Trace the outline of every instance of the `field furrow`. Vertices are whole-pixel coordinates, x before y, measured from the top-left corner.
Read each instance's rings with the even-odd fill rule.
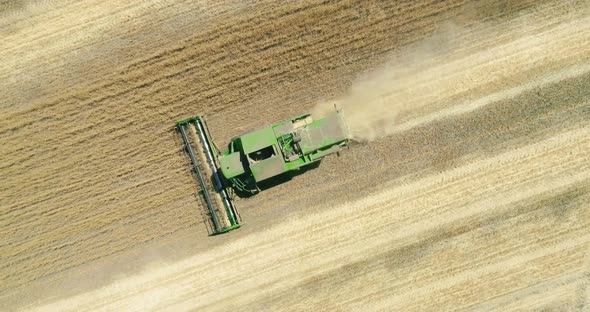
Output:
[[[517,310],[522,309],[583,310],[590,306],[590,5],[589,1],[467,1],[463,0],[230,2],[210,1],[71,1],[0,1],[0,238],[0,305],[9,310],[273,310]],[[305,171],[250,198],[235,198],[245,225],[229,235],[206,237],[204,209],[194,197],[198,189],[173,124],[177,119],[205,114],[218,147],[237,135],[308,111],[319,116],[333,110],[334,104],[343,110],[355,141],[337,157],[327,157],[317,169]]]

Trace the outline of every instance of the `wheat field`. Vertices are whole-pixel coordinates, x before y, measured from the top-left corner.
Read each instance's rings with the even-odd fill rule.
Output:
[[[590,309],[590,3],[586,1],[264,1],[260,2],[180,1],[90,1],[0,1],[0,155],[0,304],[7,310],[75,311],[86,310],[194,310],[201,311],[254,310],[585,310]],[[224,145],[236,135],[300,113],[325,110],[338,102],[357,140],[338,157],[329,157],[318,167],[249,198],[236,199],[245,225],[237,231],[208,238],[201,207],[192,195],[198,190],[174,128],[175,120],[197,114],[206,114],[217,145]]]

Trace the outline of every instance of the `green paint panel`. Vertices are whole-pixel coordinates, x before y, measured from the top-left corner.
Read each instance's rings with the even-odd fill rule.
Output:
[[[241,161],[241,157],[239,152],[235,152],[227,154],[221,155],[219,157],[220,168],[224,176],[228,179],[241,175],[245,172],[243,165]]]
[[[282,155],[274,156],[269,158],[259,161],[250,165],[250,169],[255,180],[257,182],[267,179],[280,174],[286,171],[285,164]]]
[[[277,143],[275,135],[271,127],[266,128],[262,129],[256,131],[250,132],[241,136],[242,147],[245,154],[248,154]]]

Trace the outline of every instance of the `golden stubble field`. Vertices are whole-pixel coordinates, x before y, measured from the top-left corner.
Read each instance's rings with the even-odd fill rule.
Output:
[[[399,2],[311,1],[247,4],[182,1],[119,2],[109,1],[8,3],[0,13],[1,158],[0,167],[0,300],[7,309],[74,310],[229,310],[325,309],[329,310],[534,309],[585,310],[590,299],[590,9],[588,1],[403,1]],[[245,227],[228,235],[208,238],[193,193],[196,189],[172,126],[176,119],[203,112],[220,144],[241,132],[306,111],[321,111],[336,100],[345,111],[358,142],[340,156],[326,159],[321,166],[252,198],[238,200]]]

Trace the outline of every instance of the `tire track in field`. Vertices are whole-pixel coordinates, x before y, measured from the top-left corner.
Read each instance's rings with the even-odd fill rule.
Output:
[[[252,29],[252,16],[237,18],[237,24],[251,30],[242,34],[233,33],[237,26],[226,23],[226,36],[206,46],[191,45],[211,38],[209,29],[186,40],[184,54],[169,54],[169,49],[164,50],[165,64],[156,63],[149,67],[120,68],[87,85],[83,83],[70,90],[38,98],[4,115],[9,122],[0,125],[3,142],[3,154],[12,161],[3,167],[3,176],[11,177],[2,186],[2,192],[9,194],[2,202],[2,222],[7,225],[4,229],[9,238],[2,246],[6,250],[2,268],[5,290],[36,278],[115,253],[148,240],[199,224],[199,216],[195,215],[192,180],[182,166],[184,159],[169,126],[176,116],[193,111],[185,106],[189,100],[183,94],[198,94],[202,98],[206,98],[211,86],[193,83],[200,80],[196,67],[207,63],[209,73],[231,71],[211,80],[219,84],[229,81],[223,77],[252,75],[261,67],[246,61],[240,70],[231,69],[234,58],[218,65],[207,56],[224,44],[236,48],[243,38],[255,38],[262,32],[276,29],[275,21],[261,21],[260,28]],[[315,53],[340,40],[327,34],[309,34],[307,44],[293,49],[265,50],[268,55],[260,54],[261,60],[270,55],[279,60],[286,53],[314,57],[321,60]],[[324,18],[318,13],[335,12],[346,17],[355,12],[349,5],[316,5],[312,16],[306,11],[284,17],[301,24],[312,18]],[[429,14],[446,8],[437,4],[430,13],[419,11],[423,7],[408,6],[409,13],[399,12],[400,16],[418,14],[405,22],[416,20],[433,24],[432,19],[422,19]],[[378,47],[389,34],[380,30],[364,41],[361,53],[367,53],[370,47]],[[344,18],[319,25],[323,31],[337,31],[333,24],[352,23],[359,26],[361,21]],[[355,50],[359,46],[345,38],[339,49]],[[288,7],[265,12],[280,18],[280,14],[297,8]],[[297,29],[293,27],[276,36],[287,41]],[[319,47],[312,46],[322,38],[335,38]],[[383,19],[375,27],[397,27]],[[95,69],[100,72],[109,68],[107,63]],[[80,249],[93,249],[93,253],[79,253]],[[303,58],[290,66],[308,62]],[[245,88],[237,79],[236,89]],[[19,101],[17,93],[12,100]]]
[[[394,57],[390,65],[369,74],[351,87],[349,94],[336,102],[345,112],[348,124],[354,137],[363,140],[369,140],[398,133],[423,124],[427,124],[439,119],[465,113],[495,102],[510,98],[530,90],[565,79],[582,75],[590,69],[589,23],[590,18],[580,18],[549,28],[530,33],[522,37],[516,37],[508,41],[498,39],[499,43],[465,56],[458,55],[452,47],[449,53],[444,50],[446,46],[468,46],[486,32],[484,27],[458,39],[442,45],[433,46],[428,41],[416,47],[406,46],[407,50]],[[500,92],[475,99],[473,89],[504,81],[504,89]],[[568,70],[563,70],[563,65],[552,76],[538,77],[538,72],[529,73],[542,64],[551,67],[559,64],[567,64],[576,61],[576,65],[570,65]],[[319,111],[333,111],[333,102],[324,102],[314,108],[316,115],[326,114]],[[528,77],[520,84],[511,80],[512,73],[528,73]],[[422,62],[420,58],[430,58],[432,54],[445,62],[428,61]],[[471,95],[467,100],[457,103],[458,97],[467,94]],[[451,34],[443,34],[434,36],[431,41],[441,37],[445,40]],[[500,37],[501,29],[491,34],[488,38]],[[523,22],[519,19],[515,22],[506,22],[509,26]],[[542,23],[529,26],[533,30],[539,28]],[[401,55],[412,55],[411,60],[404,59]],[[426,52],[435,48],[443,51]],[[452,30],[460,34],[465,31],[459,30]]]
[[[44,277],[50,280],[63,271],[83,264],[89,267],[99,259],[114,255],[189,227],[196,233],[193,240],[205,238],[191,193],[195,191],[176,137],[169,127],[174,118],[201,112],[218,112],[217,129],[221,139],[240,129],[226,126],[237,124],[244,129],[260,126],[260,120],[272,121],[313,107],[318,94],[342,91],[355,71],[377,63],[389,53],[432,32],[441,20],[456,16],[460,1],[414,3],[409,1],[373,9],[378,13],[358,11],[354,3],[320,3],[298,2],[297,6],[276,8],[270,5],[234,18],[231,12],[217,12],[223,21],[179,41],[162,38],[160,47],[137,51],[120,49],[126,61],[118,62],[92,60],[91,65],[75,67],[81,72],[79,83],[58,81],[59,93],[50,85],[46,86],[47,97],[36,95],[31,102],[20,99],[20,88],[13,93],[14,110],[3,110],[1,114],[7,122],[0,124],[2,152],[10,162],[0,164],[0,175],[10,178],[0,186],[0,191],[9,195],[0,200],[2,235],[8,237],[0,247],[0,276],[6,281],[0,291],[19,304],[32,301],[19,287]],[[299,216],[316,209],[315,203],[335,203],[333,189],[344,186],[345,198],[353,199],[402,174],[410,175],[404,182],[420,181],[430,174],[493,155],[497,147],[503,152],[580,126],[588,115],[586,93],[571,95],[567,84],[585,87],[586,75],[547,86],[536,86],[541,90],[568,89],[558,94],[568,98],[542,107],[533,120],[505,121],[488,106],[455,118],[457,127],[467,120],[479,136],[449,126],[451,122],[437,119],[428,124],[400,132],[398,136],[412,142],[391,138],[352,150],[351,160],[333,161],[322,169],[264,194],[245,205],[260,206],[260,218],[248,219],[252,227],[268,228],[278,219],[268,218],[274,212],[302,208]],[[537,60],[543,68],[535,68],[531,74],[543,75],[563,65],[579,62],[586,50],[578,50],[580,55],[557,53],[558,61]],[[464,155],[459,151],[454,164],[446,162],[444,147],[435,142],[460,141],[453,147],[464,148],[470,144],[460,140],[485,141],[479,148],[472,147]],[[522,14],[549,16],[546,28],[554,28],[562,22],[550,14],[567,9],[568,4],[555,2],[538,10],[525,10]],[[452,103],[501,91],[507,86],[490,83],[454,96]],[[531,89],[520,98],[493,105],[517,116],[519,101],[539,90]],[[377,156],[371,171],[354,164],[368,150]],[[422,147],[411,143],[425,133],[432,135],[418,142],[433,145],[435,159],[430,163],[432,154],[418,152]],[[496,43],[492,38],[470,48],[462,47],[464,56]],[[178,7],[166,6],[166,13],[149,27],[156,28],[167,21],[165,16],[177,14]],[[491,140],[483,130],[477,130],[477,123],[483,123],[501,137]],[[306,183],[318,176],[326,182],[325,187],[309,192],[315,185]],[[186,275],[169,278],[170,282],[195,283]],[[529,78],[521,73],[513,73],[516,84]],[[583,29],[564,38],[585,38]],[[221,244],[237,241],[238,236],[220,238]],[[515,4],[518,9],[531,7],[531,0]],[[445,126],[450,132],[436,132],[432,124]],[[49,56],[38,67],[43,74],[47,63],[54,59]],[[65,61],[55,66],[64,73],[69,63]],[[419,175],[411,174],[411,166],[424,169]],[[259,235],[245,227],[240,235]],[[405,154],[396,154],[400,143],[405,144]],[[530,110],[538,103],[529,100],[524,107]],[[133,23],[123,23],[120,29],[133,28]],[[489,113],[497,123],[484,121]],[[366,172],[361,184],[355,177]],[[265,248],[282,247],[279,241]],[[188,21],[183,31],[197,23]],[[156,17],[147,10],[145,19]],[[129,293],[115,299],[128,300]],[[400,163],[400,170],[387,166]],[[241,301],[256,300],[243,295]],[[307,259],[319,256],[306,253]],[[139,304],[146,299],[138,294]],[[178,296],[194,296],[189,292]],[[209,253],[212,263],[217,259]],[[337,230],[330,237],[337,238]]]
[[[490,49],[499,57],[498,63],[507,66],[529,55],[527,64],[518,65],[522,72],[515,70],[516,75],[497,83],[495,78],[484,78],[488,83],[482,85],[473,77],[490,70],[501,70],[504,66],[495,64],[487,58],[488,53],[475,49],[474,53],[452,60],[450,64],[466,63],[466,67],[443,64],[444,70],[426,68],[423,64],[414,65],[414,69],[393,81],[413,81],[415,68],[422,69],[416,74],[421,82],[432,73],[453,71],[454,77],[438,76],[442,83],[434,79],[431,84],[425,83],[419,89],[432,95],[430,101],[418,101],[420,109],[396,102],[401,97],[411,101],[415,98],[390,92],[388,88],[381,90],[384,103],[393,107],[402,105],[407,111],[396,120],[385,125],[396,134],[391,138],[376,142],[372,146],[356,147],[347,153],[353,153],[336,161],[324,164],[333,175],[311,171],[300,177],[301,183],[285,185],[261,194],[262,200],[255,199],[244,203],[247,209],[256,209],[261,203],[270,202],[276,194],[293,193],[299,186],[303,189],[311,184],[334,198],[352,198],[364,189],[354,185],[370,185],[376,187],[392,177],[398,179],[418,173],[425,174],[459,165],[463,158],[476,157],[483,153],[489,155],[530,142],[563,128],[584,122],[590,112],[587,105],[588,63],[584,63],[590,51],[585,52],[586,57],[579,58],[560,51],[560,47],[576,47],[589,35],[577,26],[586,24],[581,21],[573,20],[561,25],[544,29],[539,35],[557,49],[554,53],[542,53],[553,49],[545,44],[541,50],[525,43],[536,41],[527,37],[517,37],[510,41],[502,40],[504,44]],[[296,194],[291,200],[281,195],[282,203],[272,203],[273,207],[279,206],[284,211],[301,209],[322,199],[315,198],[302,202]],[[452,88],[438,88],[441,84],[445,85],[459,82],[462,78],[468,81],[460,93]],[[543,63],[543,58],[559,53],[552,63]],[[216,118],[209,123],[223,125],[223,118]],[[530,70],[535,58],[540,65],[536,70]],[[347,171],[352,173],[343,177],[341,173]],[[559,44],[560,40],[566,40],[569,44]],[[408,82],[403,82],[401,86],[408,86]],[[357,109],[352,107],[353,116]],[[535,36],[526,31],[527,36]],[[362,172],[361,176],[352,172]],[[539,26],[532,23],[531,28]],[[516,50],[509,47],[519,46]],[[415,51],[411,48],[405,52]]]
[[[555,273],[539,271],[531,284],[547,275],[575,271],[586,252],[583,246],[590,244],[588,209],[574,209],[558,223],[549,218],[538,217],[562,206],[551,207],[550,201],[573,188],[589,188],[590,129],[583,128],[558,135],[538,143],[473,163],[393,189],[386,189],[371,196],[318,214],[284,222],[270,231],[284,233],[280,238],[264,235],[251,235],[178,263],[153,269],[141,275],[122,280],[112,286],[44,307],[62,309],[179,308],[191,306],[215,310],[245,307],[261,294],[275,294],[282,289],[286,296],[272,296],[272,302],[262,301],[261,305],[272,304],[284,307],[302,300],[329,300],[325,302],[308,302],[336,308],[341,304],[340,296],[348,296],[349,300],[359,299],[358,305],[378,304],[380,299],[414,302],[414,308],[419,308],[419,302],[430,300],[418,294],[433,289],[450,290],[455,286],[472,287],[468,282],[477,276],[489,275],[498,279],[512,271],[526,273],[527,261],[539,261],[540,265],[551,265],[561,258],[561,264],[553,269]],[[348,268],[358,261],[366,264],[355,267],[363,272],[357,276],[363,287],[350,288],[360,292],[358,298],[346,291],[337,296],[320,292],[311,297],[299,293],[298,281],[308,281],[306,277]],[[394,251],[421,241],[438,251],[421,260],[419,254],[399,254]],[[487,245],[467,253],[455,246],[454,251],[465,254],[441,256],[456,243],[477,246],[479,240],[487,240]],[[390,249],[396,257],[385,256],[394,266],[384,271],[377,256]],[[383,280],[396,290],[396,296],[390,297],[386,291],[378,292]],[[159,296],[155,306],[134,306],[155,294]],[[491,236],[472,225],[474,221],[488,226]],[[498,283],[496,291],[507,292],[511,286]],[[337,283],[321,289],[325,291],[340,289]],[[483,278],[480,287],[497,282]],[[449,230],[450,237],[436,235],[441,230]],[[490,218],[497,219],[497,228],[486,221]],[[587,191],[578,200],[582,202],[587,199]],[[514,236],[503,237],[508,228]],[[436,246],[437,239],[443,241],[442,246]],[[376,268],[378,275],[369,273]],[[515,217],[505,219],[506,213]],[[373,260],[379,264],[372,269]],[[494,241],[497,248],[489,248]],[[228,276],[227,270],[235,273]]]

